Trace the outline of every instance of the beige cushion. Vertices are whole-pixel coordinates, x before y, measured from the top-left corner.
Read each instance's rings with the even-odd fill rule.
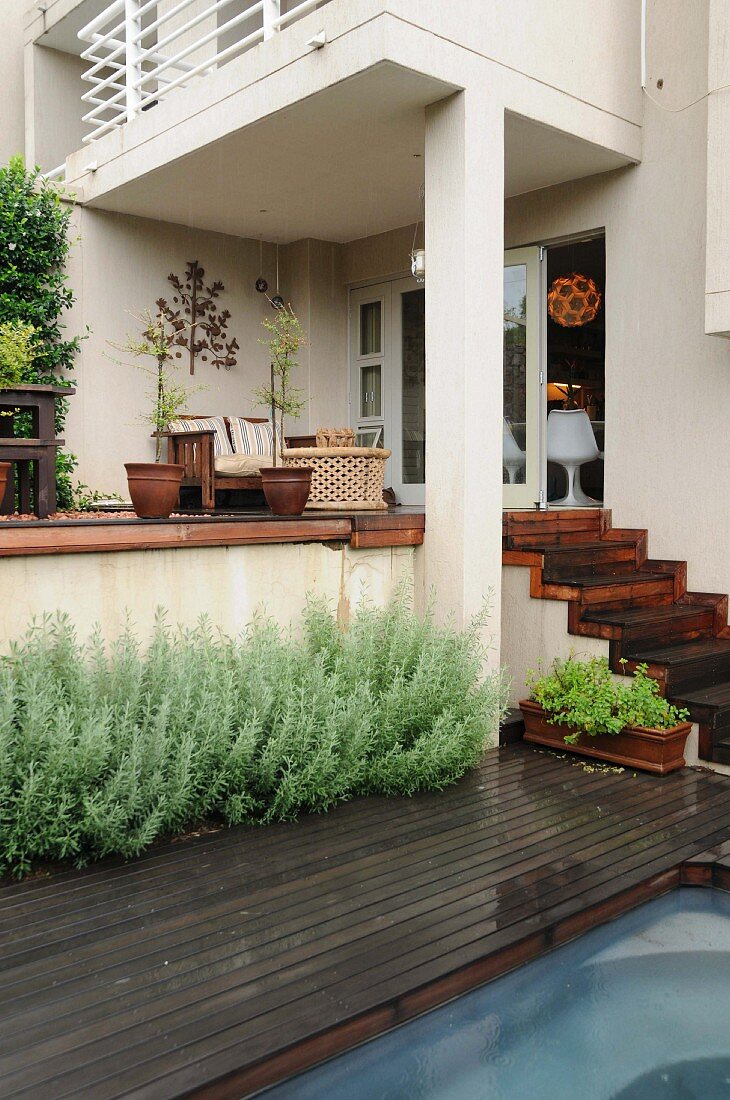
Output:
[[[258,476],[262,467],[271,467],[273,463],[272,455],[257,455],[235,454],[237,455],[215,456],[215,470],[217,475],[236,477]]]

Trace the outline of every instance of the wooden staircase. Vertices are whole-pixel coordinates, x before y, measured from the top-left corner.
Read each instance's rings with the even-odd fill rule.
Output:
[[[639,663],[645,663],[666,697],[689,710],[691,719],[699,725],[699,756],[706,760],[730,765],[730,636],[727,595],[687,591],[687,562],[649,559],[647,530],[612,529],[610,511],[601,508],[547,512],[505,512],[503,518],[503,564],[530,567],[530,597],[568,602],[568,633],[599,638],[609,641],[609,663],[616,674],[631,673]]]

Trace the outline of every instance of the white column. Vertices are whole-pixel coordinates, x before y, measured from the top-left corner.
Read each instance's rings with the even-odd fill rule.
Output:
[[[427,108],[425,155],[426,203],[426,535],[423,554],[425,588],[435,590],[437,614],[442,618],[452,611],[459,625],[480,609],[489,589],[493,590],[493,612],[488,631],[498,646],[500,619],[502,484],[502,383],[504,166],[504,111],[482,88],[463,91]]]

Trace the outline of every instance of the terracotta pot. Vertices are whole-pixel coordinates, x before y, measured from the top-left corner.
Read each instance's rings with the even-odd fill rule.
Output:
[[[683,754],[686,740],[691,730],[691,723],[682,723],[670,729],[660,730],[642,727],[628,727],[616,734],[600,734],[593,736],[582,732],[575,744],[565,744],[565,736],[574,732],[568,725],[548,723],[545,711],[538,703],[527,700],[519,703],[525,724],[524,740],[555,749],[574,753],[618,765],[647,771],[657,775],[663,775],[683,767],[685,763]]]
[[[261,469],[261,475],[264,494],[271,511],[277,515],[301,515],[304,510],[310,491],[312,472],[311,467],[271,467]]]
[[[0,509],[1,509],[7,487],[8,482],[12,467],[12,463],[4,462],[0,462]]]
[[[130,494],[135,511],[139,518],[168,518],[173,509],[178,505],[180,486],[185,467],[180,464],[152,463],[125,463]]]

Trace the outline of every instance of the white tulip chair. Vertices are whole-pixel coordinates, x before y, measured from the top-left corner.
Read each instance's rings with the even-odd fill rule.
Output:
[[[510,425],[506,418],[503,418],[503,466],[507,471],[509,484],[515,484],[520,470],[526,466],[526,453],[520,448],[515,439]]]
[[[547,460],[561,465],[565,468],[568,482],[566,496],[550,503],[561,506],[584,507],[600,503],[587,496],[580,486],[580,468],[583,464],[597,460],[600,454],[589,418],[583,409],[569,409],[549,412],[547,424]]]

